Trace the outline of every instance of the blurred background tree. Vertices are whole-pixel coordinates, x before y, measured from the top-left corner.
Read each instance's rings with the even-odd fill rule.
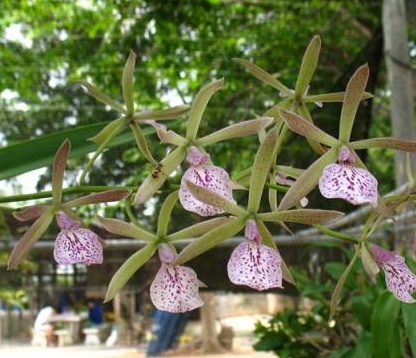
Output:
[[[138,54],[135,75],[135,97],[138,110],[161,109],[170,105],[189,104],[200,87],[215,78],[225,77],[225,88],[215,95],[208,107],[201,128],[201,134],[262,114],[281,98],[275,89],[264,86],[243,69],[233,58],[247,58],[275,75],[289,87],[293,86],[304,50],[313,35],[319,34],[323,42],[319,63],[309,93],[343,91],[350,76],[360,64],[368,62],[371,69],[368,90],[377,96],[361,108],[352,138],[376,135],[390,135],[389,106],[383,57],[382,5],[380,1],[328,1],[212,0],[161,0],[107,1],[93,0],[47,1],[42,0],[20,1],[5,0],[1,2],[0,46],[0,117],[1,143],[5,145],[80,125],[109,121],[117,115],[88,95],[75,80],[86,79],[111,96],[121,100],[120,76],[130,48]],[[90,185],[137,185],[153,169],[132,144],[107,150],[87,178]],[[209,147],[215,164],[223,166],[233,174],[248,166],[257,146],[253,138],[243,138]],[[388,151],[363,152],[362,158],[380,181],[380,189],[383,194],[394,188],[393,154]],[[305,168],[315,154],[305,149],[305,141],[293,135],[279,159],[279,163]],[[340,104],[325,104],[325,110],[310,108],[317,124],[336,135]],[[87,158],[75,158],[69,165],[74,183]],[[415,32],[410,32],[409,48],[413,69],[416,65]],[[37,190],[45,189],[51,174],[47,171],[38,179]],[[352,207],[336,200],[325,206],[349,211]],[[152,146],[156,159],[165,155],[163,146]],[[311,193],[311,206],[319,204],[321,196]],[[176,121],[172,128],[181,131],[181,121]],[[170,179],[170,184],[178,183],[179,177]],[[142,216],[142,210],[136,214]]]

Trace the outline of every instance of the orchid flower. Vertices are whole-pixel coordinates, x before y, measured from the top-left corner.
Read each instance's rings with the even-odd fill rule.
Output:
[[[338,163],[333,163],[326,166],[319,181],[319,188],[322,195],[327,198],[341,198],[355,205],[359,205],[365,203],[370,203],[373,207],[377,207],[378,195],[377,191],[378,183],[374,176],[366,170],[355,166],[356,156],[348,147],[343,146],[339,154]]]
[[[246,285],[260,291],[275,287],[282,288],[282,277],[281,258],[278,252],[270,247],[261,244],[261,236],[255,220],[249,220],[246,225],[245,232],[246,240],[237,246],[232,253],[227,265],[228,275],[231,281],[235,284]]]
[[[191,146],[188,150],[187,160],[192,165],[187,169],[182,178],[179,194],[179,199],[182,205],[186,210],[194,212],[202,216],[212,216],[223,212],[223,210],[217,207],[205,203],[195,198],[195,197],[189,190],[186,182],[188,181],[194,184],[205,188],[222,196],[235,204],[235,201],[232,196],[232,191],[233,185],[227,172],[223,169],[217,166],[207,164],[210,160],[209,154],[201,152],[198,148]]]
[[[416,290],[416,275],[412,273],[405,263],[404,257],[393,252],[385,250],[376,245],[371,245],[370,250],[374,260],[384,271],[387,289],[399,300],[408,303],[412,303],[416,302],[412,295]]]
[[[161,244],[158,248],[159,257],[161,261],[161,266],[155,277],[150,287],[150,298],[157,309],[176,313],[189,311],[198,308],[204,304],[198,293],[199,287],[199,283],[195,271],[191,268],[180,265],[172,265],[171,263],[177,256],[176,252],[167,244]]]
[[[54,257],[57,263],[62,264],[72,264],[79,263],[88,265],[93,264],[101,264],[103,261],[103,249],[100,237],[91,230],[80,227],[80,222],[71,218],[63,212],[58,212],[56,216],[57,223],[61,230],[55,241],[54,248]]]

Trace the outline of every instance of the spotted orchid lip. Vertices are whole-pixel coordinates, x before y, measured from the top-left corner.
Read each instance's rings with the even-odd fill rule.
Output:
[[[397,299],[403,302],[410,303],[416,302],[412,295],[416,290],[416,275],[412,272],[410,270],[406,264],[403,256],[397,254],[397,253],[385,250],[376,245],[371,245],[370,250],[375,261],[382,269],[385,275],[385,280],[387,288]]]
[[[234,203],[236,203],[232,195],[233,185],[227,172],[223,169],[217,166],[205,164],[209,159],[209,155],[201,152],[195,147],[191,147],[188,153],[188,161],[190,161],[191,166],[187,169],[182,178],[179,193],[179,199],[182,205],[186,210],[194,212],[201,216],[211,216],[219,214],[223,212],[222,209],[203,202],[195,198],[190,191],[186,183],[188,181],[218,194]]]
[[[355,161],[355,155],[347,147],[343,147],[338,158],[339,163],[333,163],[326,166],[319,181],[319,189],[322,195],[327,198],[336,198],[343,199],[354,205],[358,205],[366,203],[376,206],[378,201],[378,183],[375,177],[367,170],[354,165]]]
[[[100,238],[93,231],[84,228],[80,228],[80,222],[73,220],[63,212],[57,214],[57,221],[61,230],[56,239],[54,245],[54,257],[56,262],[60,264],[75,264],[77,263],[89,265],[94,264],[101,264],[103,261],[103,249]]]

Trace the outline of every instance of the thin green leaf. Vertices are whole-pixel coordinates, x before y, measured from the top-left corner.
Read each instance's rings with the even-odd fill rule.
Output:
[[[52,189],[53,203],[56,205],[61,203],[62,197],[63,180],[64,178],[65,170],[71,146],[70,142],[67,138],[59,148],[56,153],[53,164],[52,177]]]
[[[413,357],[416,357],[416,319],[415,321],[416,313],[416,304],[410,304],[402,302],[401,304],[401,308],[404,324],[404,333],[408,340],[411,350]]]
[[[78,80],[77,83],[78,83],[85,87],[90,95],[91,95],[99,101],[109,106],[119,112],[126,115],[128,113],[127,112],[124,106],[99,90],[94,86],[86,81],[82,80]]]
[[[136,54],[132,51],[130,51],[129,56],[127,60],[123,69],[122,78],[122,88],[123,96],[128,114],[133,114],[134,110],[134,92],[133,87],[134,77],[134,73]]]
[[[349,81],[345,92],[345,96],[341,112],[340,120],[339,135],[339,140],[344,143],[349,143],[352,129],[359,104],[363,97],[364,91],[367,84],[368,79],[369,75],[369,70],[368,65],[363,65],[356,70]]]
[[[265,128],[273,122],[273,118],[269,117],[263,117],[252,120],[249,120],[234,124],[221,129],[210,134],[204,137],[200,138],[195,141],[195,145],[203,147],[217,142],[226,140],[238,137],[246,136],[256,134],[261,130]]]
[[[220,79],[212,82],[205,86],[199,91],[194,100],[190,110],[186,135],[186,139],[193,140],[196,138],[202,116],[211,97],[223,86],[224,80]]]
[[[373,350],[374,358],[400,358],[404,356],[401,353],[401,332],[399,322],[400,302],[388,291],[386,291],[379,296],[374,307],[372,318]]]
[[[96,123],[89,125],[76,127],[51,134],[37,137],[33,139],[10,145],[0,148],[0,180],[11,178],[24,173],[47,166],[51,164],[55,155],[55,148],[59,147],[65,139],[69,139],[71,143],[71,148],[70,158],[96,151],[97,147],[94,143],[87,141],[103,128],[108,123]],[[133,134],[129,131],[120,135],[113,139],[109,145],[110,147],[131,142],[133,138]],[[154,131],[152,128],[148,133]]]
[[[342,212],[330,210],[312,209],[295,209],[293,210],[285,210],[274,212],[265,213],[261,213],[256,215],[259,219],[266,221],[279,222],[289,222],[305,224],[311,225],[319,223],[324,223],[340,217],[344,214]]]
[[[275,127],[269,131],[259,147],[255,157],[251,173],[249,195],[247,209],[250,212],[257,212],[259,207],[265,183],[270,170],[275,153],[277,149],[276,145],[278,136],[278,133]]]
[[[115,234],[125,237],[134,238],[139,240],[148,241],[154,241],[158,238],[156,235],[150,232],[130,223],[127,223],[121,220],[117,219],[109,218],[97,217],[97,219],[104,228],[108,231]]]
[[[131,193],[131,191],[127,189],[111,189],[104,191],[90,194],[64,203],[63,206],[68,208],[73,207],[92,204],[110,202],[118,201],[126,199]]]
[[[357,249],[354,254],[349,264],[341,276],[337,283],[332,295],[330,307],[329,322],[333,319],[335,315],[336,309],[340,300],[341,292],[351,270],[354,265],[356,260],[359,255],[359,249]]]
[[[275,88],[280,91],[289,96],[294,94],[292,90],[291,90],[273,76],[266,71],[262,69],[262,68],[247,60],[239,58],[234,58],[234,60],[242,65],[255,77],[261,81]]]
[[[416,142],[411,140],[401,139],[390,137],[381,137],[377,138],[371,138],[357,141],[349,143],[349,147],[355,150],[371,148],[383,148],[390,149],[399,150],[412,153],[416,153]]]
[[[295,87],[295,93],[302,98],[305,94],[314,73],[317,66],[321,45],[321,40],[319,36],[315,35],[310,42],[304,54],[301,65],[298,75],[297,80]]]
[[[156,250],[156,245],[153,243],[148,243],[148,244],[128,258],[123,264],[117,271],[112,278],[109,284],[104,301],[105,302],[112,300],[115,296],[125,285],[130,279],[136,271],[148,261],[154,254]]]
[[[179,195],[178,197],[179,190],[176,190],[168,195],[165,200],[160,210],[158,218],[157,231],[157,235],[158,237],[162,237],[166,236],[169,222],[170,222],[171,214],[174,207],[178,200]]]
[[[290,208],[300,202],[302,198],[307,196],[316,186],[321,176],[325,166],[336,161],[338,154],[338,148],[332,148],[323,155],[318,159],[307,169],[303,173],[289,189],[282,199],[279,206],[278,210],[285,210]]]
[[[298,134],[326,145],[331,147],[336,146],[339,142],[338,140],[325,132],[306,119],[295,113],[284,110],[281,112],[281,116],[291,130]]]
[[[170,153],[159,163],[161,170],[156,178],[150,174],[142,183],[137,192],[134,201],[135,205],[141,204],[145,202],[152,197],[155,192],[160,188],[169,176],[179,165],[185,157],[186,151],[184,147],[178,147]]]
[[[185,228],[174,233],[167,235],[167,239],[170,241],[175,241],[195,238],[204,234],[209,231],[230,221],[235,219],[228,217],[218,217],[211,219],[206,220]]]
[[[211,205],[235,216],[242,216],[246,215],[246,211],[233,202],[223,197],[223,196],[201,186],[199,186],[189,181],[186,181],[186,185],[191,193],[196,199],[205,203]]]
[[[246,219],[243,216],[238,218],[233,218],[231,221],[217,227],[208,232],[188,245],[181,251],[177,257],[177,258],[171,263],[175,265],[184,263],[196,257],[219,244],[223,241],[234,236],[244,227]]]
[[[8,264],[8,269],[12,269],[16,268],[21,261],[27,256],[34,245],[39,239],[43,233],[47,230],[54,216],[51,207],[48,212],[46,212],[41,216],[32,224],[21,238],[17,243],[13,249],[9,257]]]

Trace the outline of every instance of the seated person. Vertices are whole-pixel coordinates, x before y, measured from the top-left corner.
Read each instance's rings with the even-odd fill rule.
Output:
[[[47,305],[41,309],[38,314],[35,321],[34,326],[34,331],[40,331],[45,333],[47,341],[47,346],[51,346],[55,345],[54,329],[53,325],[48,321],[56,312],[55,308],[51,305]]]
[[[103,315],[102,304],[96,299],[95,299],[88,302],[88,320],[90,324],[95,325],[101,325],[103,322]]]

